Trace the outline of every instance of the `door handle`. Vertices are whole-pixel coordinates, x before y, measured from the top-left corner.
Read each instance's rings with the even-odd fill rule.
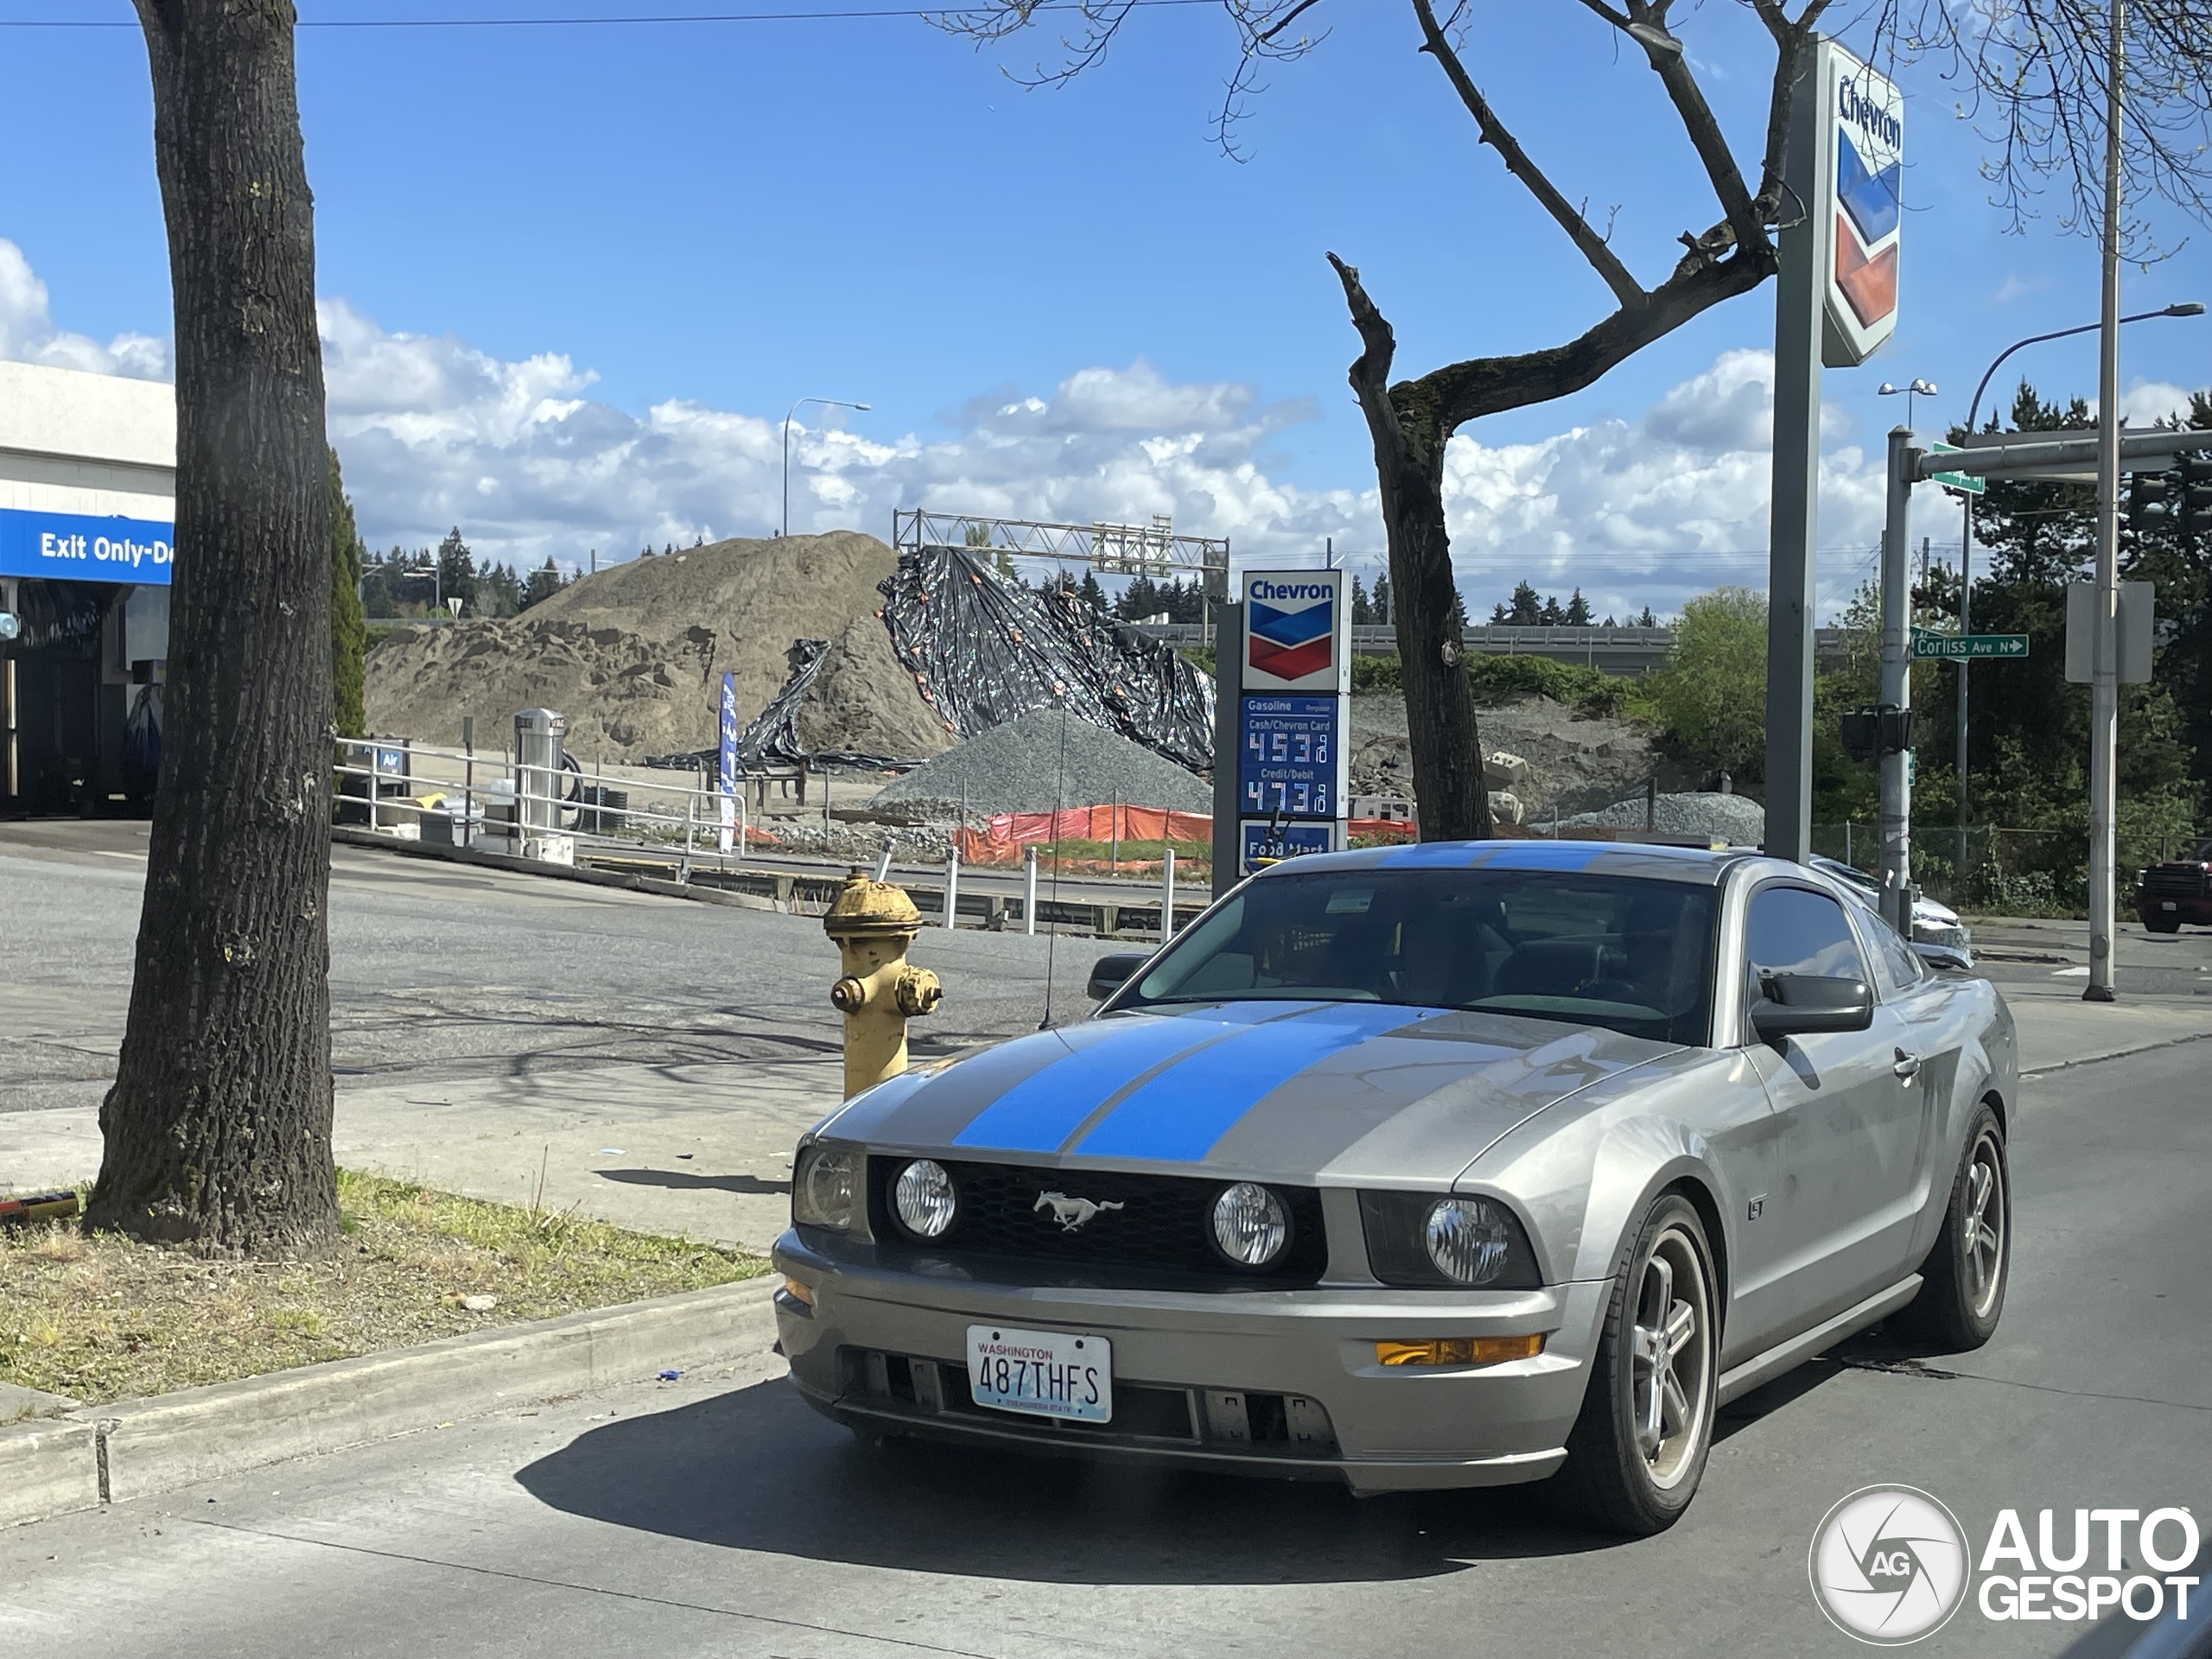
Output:
[[[1921,1058],[1899,1047],[1894,1050],[1893,1075],[1902,1083],[1910,1083],[1916,1077],[1922,1065]]]

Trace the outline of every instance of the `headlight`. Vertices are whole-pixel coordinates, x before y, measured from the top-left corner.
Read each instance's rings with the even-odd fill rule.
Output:
[[[848,1232],[858,1224],[861,1210],[862,1154],[857,1147],[819,1143],[803,1149],[794,1177],[792,1213],[795,1224],[813,1226]]]
[[[1499,1206],[1484,1198],[1449,1198],[1438,1201],[1430,1210],[1424,1227],[1424,1242],[1428,1255],[1439,1270],[1455,1281],[1472,1286],[1488,1285],[1498,1278],[1504,1267],[1513,1237],[1510,1222]]]
[[[1533,1250],[1520,1220],[1505,1201],[1488,1196],[1395,1191],[1368,1191],[1358,1195],[1370,1270],[1382,1284],[1408,1287],[1534,1289],[1542,1282]]]
[[[1224,1189],[1214,1203],[1211,1224],[1217,1247],[1232,1261],[1249,1267],[1262,1267],[1281,1254],[1289,1236],[1288,1214],[1274,1192],[1254,1182],[1238,1182]]]
[[[908,1163],[898,1177],[893,1188],[893,1206],[899,1219],[909,1232],[924,1238],[937,1238],[949,1229],[956,1217],[958,1200],[951,1176],[939,1163],[925,1159]]]

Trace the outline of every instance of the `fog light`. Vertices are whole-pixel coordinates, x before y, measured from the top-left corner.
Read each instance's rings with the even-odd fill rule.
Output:
[[[1375,1344],[1377,1363],[1385,1367],[1465,1365],[1485,1365],[1536,1357],[1544,1348],[1547,1338],[1543,1333],[1516,1336],[1378,1341]]]
[[[919,1237],[935,1238],[946,1232],[955,1219],[957,1205],[952,1178],[944,1167],[934,1160],[925,1159],[909,1163],[896,1179],[893,1201],[900,1223],[912,1233]]]
[[[1249,1267],[1262,1267],[1280,1254],[1288,1237],[1288,1217],[1280,1199],[1269,1189],[1252,1182],[1237,1182],[1223,1190],[1213,1206],[1212,1224],[1217,1245],[1230,1260]]]

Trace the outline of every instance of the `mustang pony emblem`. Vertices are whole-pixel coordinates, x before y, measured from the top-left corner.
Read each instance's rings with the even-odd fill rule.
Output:
[[[1040,1193],[1032,1211],[1048,1210],[1065,1232],[1076,1233],[1096,1216],[1103,1211],[1122,1210],[1126,1206],[1119,1201],[1096,1202],[1055,1192]]]

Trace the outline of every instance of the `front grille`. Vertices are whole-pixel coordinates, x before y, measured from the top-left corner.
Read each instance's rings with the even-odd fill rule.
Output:
[[[2150,868],[2145,871],[2142,886],[2145,895],[2152,898],[2198,899],[2207,897],[2212,885],[2204,871],[2193,866],[2171,865]]]
[[[1302,1287],[1318,1283],[1327,1263],[1327,1249],[1319,1192],[1311,1188],[1270,1186],[1289,1214],[1291,1236],[1281,1255],[1264,1270],[1231,1263],[1213,1246],[1211,1206],[1228,1182],[1121,1171],[1053,1170],[1014,1165],[939,1160],[956,1183],[959,1205],[953,1226],[935,1240],[922,1241],[908,1235],[893,1217],[890,1188],[908,1159],[871,1157],[868,1161],[868,1201],[872,1227],[879,1244],[920,1252],[960,1263],[1033,1262],[1065,1264],[1084,1276],[1106,1280],[1131,1272],[1221,1287]],[[1047,1192],[1103,1206],[1074,1231],[1068,1230],[1039,1200]]]

